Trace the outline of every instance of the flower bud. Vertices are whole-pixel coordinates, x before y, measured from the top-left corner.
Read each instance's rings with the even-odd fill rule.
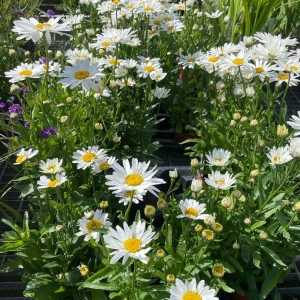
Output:
[[[229,125],[230,127],[234,127],[236,125],[236,121],[235,120],[231,120]]]
[[[212,273],[214,277],[221,278],[223,277],[225,273],[225,269],[223,265],[224,264],[218,263],[216,264],[214,264],[212,268]]]
[[[170,170],[169,173],[169,177],[172,179],[176,179],[178,176],[178,172],[176,168],[174,170]]]
[[[102,124],[97,122],[97,124],[96,122],[94,126],[96,130],[102,130],[103,129],[103,125]]]
[[[202,231],[203,227],[201,224],[197,224],[194,228],[194,229],[196,233],[200,233]]]
[[[103,200],[99,203],[99,207],[103,209],[106,209],[109,205],[108,201],[104,200]]]
[[[245,122],[249,119],[245,116],[243,116],[240,120],[240,122]]]
[[[193,158],[193,160],[192,158],[190,163],[192,168],[197,168],[199,165],[199,160],[197,158]]]
[[[287,136],[289,132],[288,131],[288,127],[287,129],[286,125],[282,124],[284,125],[278,125],[277,128],[276,132],[278,137],[283,137]]]
[[[229,210],[232,210],[234,207],[234,202],[232,198],[233,197],[224,197],[221,201],[221,205],[225,208]]]
[[[60,123],[64,123],[68,120],[68,116],[64,115],[66,116],[61,116],[60,119]]]
[[[88,275],[89,271],[89,270],[88,266],[84,264],[80,264],[80,266],[78,266],[79,271],[82,277],[84,277]]]
[[[176,278],[174,274],[168,274],[166,277],[167,284],[168,283],[174,283],[176,280]]]
[[[255,177],[259,175],[259,173],[260,173],[258,169],[253,169],[255,170],[251,170],[250,175],[251,177]]]
[[[144,213],[146,217],[151,218],[155,216],[156,212],[156,208],[154,206],[150,205],[146,205],[144,209]]]
[[[156,253],[156,256],[161,258],[165,256],[165,251],[162,249],[158,249]]]
[[[239,112],[235,112],[233,115],[233,120],[240,120],[241,118],[241,114]]]
[[[294,205],[293,207],[296,212],[300,212],[300,201],[297,201]]]
[[[236,241],[234,242],[232,247],[234,248],[232,249],[236,249],[236,250],[240,248],[240,246],[238,242]]]
[[[249,225],[251,224],[251,219],[249,218],[245,218],[244,220],[244,224]]]
[[[221,232],[223,229],[223,225],[217,222],[216,223],[212,225],[212,229],[216,232]]]
[[[204,229],[202,232],[202,237],[208,241],[209,241],[213,240],[215,235],[213,231],[209,229]]]
[[[196,178],[193,178],[191,185],[191,191],[196,193],[201,191],[203,186],[203,182],[202,179],[198,178],[200,179]]]
[[[262,240],[264,240],[268,239],[268,235],[265,231],[261,231],[259,234],[259,238]]]
[[[258,125],[258,121],[255,119],[254,119],[250,121],[250,126],[254,127]]]

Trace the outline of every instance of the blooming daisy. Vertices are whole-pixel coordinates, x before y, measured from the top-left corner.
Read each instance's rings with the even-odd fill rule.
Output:
[[[92,170],[93,174],[97,174],[103,172],[103,171],[107,171],[108,169],[112,168],[113,164],[116,162],[116,158],[115,157],[111,157],[104,155],[101,156],[103,157],[100,157],[94,162],[92,166]]]
[[[38,150],[33,150],[35,149],[30,148],[27,150],[26,150],[23,148],[19,150],[16,156],[16,160],[14,164],[17,165],[19,165],[23,163],[27,160],[33,157],[38,154]]]
[[[88,148],[84,148],[73,153],[73,163],[77,164],[77,169],[85,169],[93,165],[96,161],[97,159],[101,159],[106,157],[106,151],[103,149],[99,149],[99,147],[97,146],[89,146]]]
[[[237,53],[227,54],[224,60],[222,60],[221,66],[220,66],[222,70],[232,72],[236,72],[240,69],[242,71],[249,69],[249,55],[244,48]]]
[[[82,61],[85,61],[92,60],[92,54],[86,49],[80,49],[77,48],[73,49],[68,49],[66,52],[67,62],[73,65],[75,65]]]
[[[110,227],[108,233],[104,237],[105,244],[108,248],[113,249],[111,263],[115,263],[123,257],[122,263],[124,264],[130,258],[139,260],[144,263],[147,263],[149,259],[146,255],[151,249],[150,247],[146,247],[152,240],[155,234],[152,230],[150,226],[146,229],[146,222],[142,221],[137,221],[139,222],[134,222],[130,227],[125,221],[123,224],[123,228],[117,225],[116,230]]]
[[[205,182],[209,185],[217,189],[226,190],[227,190],[234,186],[236,180],[233,175],[228,172],[227,172],[224,174],[220,173],[220,171],[214,171],[210,174],[209,174],[207,178],[205,178]]]
[[[153,92],[153,96],[158,99],[164,99],[169,97],[170,93],[171,90],[164,87],[156,87],[154,91]]]
[[[100,240],[100,236],[104,229],[108,228],[111,224],[108,220],[108,214],[103,212],[102,210],[97,209],[96,211],[92,212],[88,212],[84,213],[84,215],[80,220],[79,218],[78,224],[80,231],[75,235],[80,236],[84,236],[84,240],[88,242],[91,238],[98,242]]]
[[[146,58],[142,57],[141,59],[141,63],[137,66],[137,70],[139,77],[146,78],[155,73],[161,69],[160,67],[159,58]]]
[[[40,189],[55,188],[61,185],[68,180],[64,172],[61,173],[57,173],[54,177],[50,178],[46,176],[41,176],[37,183],[38,184],[38,188]]]
[[[126,192],[131,192],[133,196],[136,194],[142,194],[144,195],[147,191],[155,195],[159,191],[156,187],[156,185],[164,184],[164,180],[154,177],[157,172],[157,167],[149,168],[151,162],[139,162],[136,158],[132,158],[131,164],[128,159],[123,160],[123,166],[117,163],[113,164],[113,173],[110,175],[106,175],[106,184],[113,193],[117,195],[121,193],[122,195]]]
[[[289,146],[287,145],[288,146],[280,147],[276,148],[276,147],[271,148],[269,152],[267,154],[268,159],[270,160],[270,164],[274,166],[275,165],[279,165],[284,164],[288,162],[293,159],[293,158],[290,152]]]
[[[22,63],[22,64],[18,66],[12,70],[5,72],[5,76],[9,78],[10,78],[9,82],[14,83],[25,80],[25,79],[30,78],[40,78],[43,73],[44,73],[44,69],[42,65],[40,64],[34,64]]]
[[[181,55],[179,58],[179,60],[178,64],[183,67],[183,69],[189,68],[187,69],[193,69],[197,63],[200,59],[201,58],[199,58],[201,54],[199,52],[195,52],[197,53],[185,55]]]
[[[71,31],[71,27],[69,24],[60,22],[62,17],[51,18],[46,22],[41,22],[36,19],[32,17],[28,19],[24,18],[14,21],[14,28],[11,30],[19,35],[17,38],[18,40],[22,39],[31,40],[36,43],[45,35],[48,43],[51,43],[51,34],[49,33],[54,33],[61,34],[65,32]]]
[[[191,281],[187,281],[187,279],[184,283],[181,279],[176,279],[175,285],[172,286],[170,290],[170,296],[169,300],[218,300],[218,297],[216,297],[217,292],[216,291],[205,284],[204,280],[201,280],[197,285],[196,279],[192,279]]]
[[[251,68],[255,75],[256,76],[257,76],[263,81],[266,77],[270,77],[270,72],[275,70],[274,69],[271,64],[264,60],[259,59],[255,59],[254,62],[249,64]]]
[[[279,86],[284,83],[288,84],[290,86],[297,86],[300,81],[299,76],[298,76],[293,73],[285,72],[286,71],[281,71],[277,73],[275,72],[270,78],[271,82],[276,82],[276,86]]]
[[[290,147],[290,152],[293,157],[299,158],[300,156],[300,137],[295,137],[297,138],[293,138],[290,140],[289,149]]]
[[[66,67],[63,72],[60,76],[62,78],[59,82],[63,84],[64,87],[69,87],[74,88],[81,85],[83,89],[88,90],[92,89],[95,85],[95,82],[98,82],[101,77],[103,76],[102,69],[99,68],[98,64],[92,62],[88,60],[78,62],[76,65],[68,66]]]
[[[222,167],[227,165],[229,161],[231,156],[231,152],[227,150],[214,148],[210,153],[206,154],[206,158],[209,165],[214,166],[220,166]]]
[[[197,201],[193,199],[186,199],[180,201],[179,206],[181,210],[182,214],[179,215],[178,218],[188,218],[194,220],[203,220],[209,215],[203,213],[206,209],[206,205],[201,203],[201,204]]]
[[[222,58],[221,53],[221,49],[217,48],[214,48],[203,54],[201,53],[198,58],[197,63],[201,65],[207,72],[211,73],[215,71],[218,67],[220,63]]]
[[[39,167],[40,165],[40,170],[42,173],[49,174],[54,174],[59,173],[64,171],[64,169],[62,167],[63,160],[61,159],[59,160],[58,158],[54,158],[52,159],[48,159],[45,161],[40,161]]]
[[[288,121],[287,122],[288,125],[297,131],[295,134],[296,136],[300,135],[300,110],[299,112],[298,110],[297,115],[292,115],[290,120]]]

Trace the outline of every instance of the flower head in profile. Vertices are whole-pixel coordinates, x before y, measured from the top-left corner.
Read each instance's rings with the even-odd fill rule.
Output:
[[[181,210],[182,214],[179,215],[178,218],[188,218],[194,220],[203,220],[209,215],[203,213],[206,209],[206,205],[199,202],[193,199],[186,199],[180,201],[179,206]]]
[[[227,150],[214,148],[210,153],[209,152],[206,156],[207,161],[209,165],[214,166],[218,166],[222,167],[227,165],[229,161],[231,156],[231,152]]]
[[[94,63],[89,60],[83,60],[74,65],[66,67],[63,72],[60,76],[62,78],[59,82],[63,84],[64,87],[77,88],[75,87],[81,86],[85,90],[89,90],[94,89],[96,84],[100,79],[103,76],[102,69],[99,68],[98,64]]]
[[[170,296],[169,300],[216,300],[220,299],[215,295],[217,294],[216,290],[213,289],[206,285],[204,281],[202,279],[198,284],[195,278],[190,281],[187,281],[187,279],[184,283],[182,280],[178,279],[177,278],[175,284],[171,287],[170,292]]]
[[[56,188],[63,184],[63,183],[67,181],[67,178],[64,172],[63,172],[55,174],[53,177],[48,177],[44,175],[40,177],[40,178],[37,183],[38,184],[38,188],[41,189]]]
[[[127,159],[123,160],[123,166],[117,163],[113,164],[113,173],[110,175],[106,175],[106,184],[113,193],[117,196],[127,194],[131,197],[136,199],[136,195],[144,195],[149,192],[155,195],[159,191],[156,185],[164,184],[164,180],[154,177],[157,172],[157,168],[155,167],[149,169],[150,165],[150,162],[140,162],[134,157],[131,162]]]
[[[98,146],[89,146],[88,148],[84,148],[75,152],[74,153],[72,157],[73,159],[73,163],[77,164],[77,169],[85,169],[92,166],[98,159],[102,159],[106,157],[106,151],[102,149],[101,148],[100,150]]]
[[[288,146],[280,147],[276,148],[276,147],[271,148],[267,154],[268,159],[270,160],[270,164],[274,166],[277,165],[285,164],[286,163],[293,159],[292,155],[291,155],[289,146],[287,145]]]
[[[116,162],[116,158],[111,156],[103,155],[100,156],[102,157],[97,158],[97,160],[93,163],[92,168],[92,170],[93,174],[97,174],[108,170],[112,168],[113,164]]]
[[[104,240],[107,247],[113,250],[112,255],[111,263],[115,263],[122,258],[123,265],[130,258],[136,259],[144,263],[147,263],[149,259],[146,254],[152,249],[146,246],[154,239],[155,232],[153,232],[150,226],[146,229],[146,222],[142,221],[137,221],[139,222],[134,222],[130,227],[125,221],[123,224],[123,228],[117,225],[116,229],[109,228],[108,234],[104,235]]]
[[[54,158],[52,159],[48,159],[45,161],[40,161],[40,165],[39,163],[40,168],[40,172],[47,174],[54,174],[59,173],[64,171],[64,169],[62,167],[63,160],[62,159]]]
[[[224,174],[223,174],[219,171],[214,171],[210,174],[209,174],[207,178],[205,178],[205,182],[209,185],[217,189],[226,190],[227,190],[234,186],[236,181],[236,180],[233,175],[228,172],[227,172]]]
[[[18,34],[17,40],[23,39],[27,40],[31,40],[35,43],[42,39],[45,34],[46,39],[49,44],[51,43],[51,33],[62,34],[65,32],[71,31],[71,25],[61,22],[61,17],[51,18],[46,22],[42,22],[32,17],[28,19],[24,18],[14,21],[14,26],[12,31]]]
[[[32,64],[26,63],[22,63],[22,64],[18,66],[12,70],[5,72],[5,76],[9,78],[10,78],[9,83],[14,83],[22,81],[29,78],[40,78],[44,72],[43,66],[40,64],[35,64],[37,63]]]
[[[297,115],[292,115],[289,121],[287,121],[287,124],[295,130],[296,130],[295,136],[296,134],[296,136],[300,135],[300,110],[299,112],[298,110]]]
[[[23,163],[29,159],[37,155],[38,154],[38,150],[33,150],[35,149],[30,148],[27,150],[26,150],[23,148],[19,150],[16,156],[16,160],[14,164],[17,165],[19,165]]]
[[[93,212],[89,212],[85,213],[83,217],[78,221],[78,225],[80,230],[77,234],[77,236],[84,236],[84,240],[88,242],[91,238],[98,242],[100,239],[100,237],[103,232],[103,230],[108,228],[111,224],[108,220],[108,214],[103,212],[102,210],[97,209],[97,210]]]

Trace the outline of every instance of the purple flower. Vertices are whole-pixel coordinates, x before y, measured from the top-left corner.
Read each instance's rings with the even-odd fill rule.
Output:
[[[42,129],[40,133],[41,137],[46,138],[47,138],[56,134],[57,133],[57,129],[52,127],[48,127],[50,128],[46,128]]]
[[[21,114],[23,111],[23,110],[20,104],[13,104],[11,105],[10,105],[8,109],[9,113],[17,114]]]
[[[44,64],[48,63],[47,62],[47,58],[43,56],[44,57],[40,57],[39,59],[39,63]]]
[[[4,101],[0,101],[0,110],[5,110],[7,103]]]
[[[48,9],[46,12],[47,16],[50,17],[55,17],[56,15],[55,11],[51,9]]]

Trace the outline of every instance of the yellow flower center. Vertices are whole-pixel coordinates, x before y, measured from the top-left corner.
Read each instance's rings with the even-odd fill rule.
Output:
[[[57,179],[50,179],[48,182],[48,186],[49,188],[53,188],[57,187],[59,183]]]
[[[118,5],[120,2],[120,0],[112,0],[112,2],[114,5]]]
[[[101,47],[105,49],[111,46],[111,41],[109,40],[103,40],[101,43]]]
[[[56,173],[57,172],[57,168],[56,165],[49,165],[48,167],[48,171],[51,173]]]
[[[83,154],[82,159],[84,162],[89,163],[93,161],[96,157],[96,154],[92,152],[88,151],[87,152]]]
[[[85,70],[79,70],[74,73],[74,78],[78,80],[83,80],[89,77],[90,77],[90,75],[89,71]]]
[[[203,297],[197,292],[192,291],[188,291],[184,293],[182,300],[203,300]]]
[[[130,186],[137,186],[143,183],[144,182],[144,178],[139,174],[135,173],[137,174],[131,174],[126,176],[125,181],[126,184]]]
[[[43,31],[49,28],[50,26],[50,24],[49,23],[45,23],[37,22],[39,23],[35,24],[34,28],[35,26],[35,30],[36,29],[39,31]]]
[[[200,214],[199,213],[198,209],[191,207],[187,208],[185,211],[185,215],[189,217],[196,217]]]
[[[150,73],[154,71],[155,71],[155,69],[153,65],[146,65],[144,68],[144,72],[146,73]]]
[[[263,67],[260,66],[255,68],[256,73],[261,74],[259,73],[263,73],[265,71]]]
[[[87,222],[86,227],[89,233],[90,232],[96,231],[102,228],[103,227],[103,223],[98,219],[93,218],[91,219]]]
[[[274,155],[272,158],[272,162],[273,164],[277,164],[281,162],[281,156],[279,155]]]
[[[101,162],[99,165],[99,169],[102,171],[106,171],[106,170],[110,169],[110,164],[107,162]]]
[[[115,57],[113,57],[109,59],[109,63],[114,66],[118,65],[119,64],[119,60]]]
[[[245,61],[244,60],[243,58],[234,58],[232,61],[232,63],[238,66],[243,65]]]
[[[147,13],[152,13],[153,11],[153,7],[152,7],[149,5],[144,5],[144,12]]]
[[[214,63],[218,62],[220,58],[218,58],[220,57],[215,55],[212,55],[208,56],[208,61],[212,63]]]
[[[278,80],[284,81],[288,81],[289,79],[289,73],[283,72],[282,72],[278,74]]]
[[[84,265],[80,265],[79,269],[81,276],[86,276],[89,272],[88,266]]]
[[[123,242],[124,249],[131,253],[135,253],[139,251],[141,249],[142,241],[139,239],[135,238],[131,238],[126,240]]]
[[[18,72],[19,75],[24,77],[28,77],[32,76],[33,73],[32,70],[28,69],[25,69]]]
[[[223,186],[225,183],[225,179],[223,178],[219,178],[221,179],[216,179],[215,181],[216,185],[221,186]]]
[[[27,158],[26,155],[22,154],[18,154],[20,155],[17,155],[16,159],[16,163],[19,164],[24,163],[22,162],[26,161]]]

